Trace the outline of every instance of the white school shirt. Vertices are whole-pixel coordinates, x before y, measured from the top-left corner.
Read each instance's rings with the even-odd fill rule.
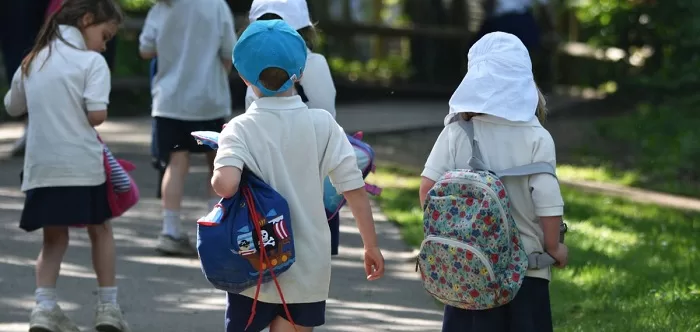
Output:
[[[303,74],[299,83],[303,88],[308,99],[307,104],[309,108],[322,109],[328,111],[335,119],[336,115],[335,98],[336,100],[336,91],[328,63],[325,57],[319,53],[314,53],[307,49],[308,53],[306,64]],[[251,87],[248,87],[246,92],[245,101],[245,106],[247,110],[253,102],[258,99]]]
[[[287,200],[291,213],[291,223],[294,236],[296,261],[279,279],[285,300],[289,303],[308,303],[328,300],[331,269],[330,231],[322,199],[324,178],[328,175],[337,191],[342,192],[362,188],[364,184],[361,172],[357,167],[355,154],[343,130],[327,111],[316,109],[309,109],[298,96],[285,97],[264,97],[254,102],[247,112],[232,119],[222,131],[214,164],[215,169],[231,165],[240,169],[247,168],[276,190]],[[281,303],[276,286],[271,282],[262,285],[259,300],[270,303]],[[255,294],[255,286],[240,294],[253,298]]]
[[[224,0],[174,0],[167,3],[159,1],[148,12],[140,39],[140,52],[157,52],[157,71],[151,87],[152,99],[152,116],[189,121],[203,121],[229,117],[231,113],[231,99],[228,75],[220,59],[231,59],[233,48],[237,38],[234,32],[234,25],[232,13]]]
[[[111,85],[110,72],[104,57],[96,52],[88,50],[80,31],[75,27],[60,25],[59,30],[65,42],[58,38],[51,42],[51,55],[47,47],[40,51],[30,67],[28,76],[24,77],[20,67],[14,74],[10,90],[5,97],[4,101],[7,112],[14,117],[28,112],[28,122],[22,191],[43,187],[76,186],[96,186],[105,182],[102,144],[98,141],[95,129],[89,124],[86,112],[107,110]]]
[[[510,13],[524,13],[530,9],[534,5],[532,4],[536,2],[542,5],[547,4],[550,0],[495,0],[496,2],[494,7],[493,16],[499,16]]]
[[[556,167],[555,146],[552,137],[536,118],[528,122],[514,122],[490,115],[473,116],[475,135],[485,164],[495,171],[537,162],[547,162]],[[502,180],[507,190],[512,206],[511,212],[521,234],[522,242],[527,253],[544,251],[544,236],[538,217],[553,216],[562,216],[564,204],[558,182],[554,176],[541,174],[528,177],[504,178]],[[470,169],[468,162],[472,154],[471,143],[466,132],[456,121],[445,127],[439,136],[429,156],[421,175],[436,182],[447,171],[455,169]],[[550,268],[541,270],[528,270],[526,276],[551,279]]]

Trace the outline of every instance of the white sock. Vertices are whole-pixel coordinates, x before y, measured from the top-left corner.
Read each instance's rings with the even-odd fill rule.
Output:
[[[181,235],[181,220],[179,211],[169,210],[163,210],[163,228],[162,233],[165,235],[169,235],[175,238],[179,238]]]
[[[97,292],[98,298],[98,304],[117,304],[117,287],[99,287]]]
[[[39,307],[46,310],[51,310],[57,306],[57,294],[55,288],[37,288],[35,292],[36,304]]]
[[[208,201],[208,211],[211,211],[214,207],[214,206],[220,202],[221,198],[217,197],[215,198],[210,198]]]

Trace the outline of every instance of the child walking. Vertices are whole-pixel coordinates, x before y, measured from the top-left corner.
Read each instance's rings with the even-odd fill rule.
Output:
[[[472,152],[471,141],[467,134],[456,120],[472,121],[482,160],[492,169],[505,169],[537,162],[546,162],[555,167],[556,161],[554,143],[550,133],[540,125],[546,114],[545,101],[538,89],[533,78],[531,61],[526,48],[518,38],[510,34],[496,32],[485,35],[470,50],[468,72],[450,100],[450,112],[445,121],[446,126],[436,141],[423,170],[420,188],[420,201],[424,202],[429,190],[445,172],[455,169],[468,169]],[[511,204],[511,212],[521,236],[522,243],[527,253],[546,252],[556,259],[558,268],[567,264],[568,250],[559,240],[564,204],[556,177],[545,174],[539,174],[528,177],[506,177],[501,179],[507,189]],[[446,305],[442,332],[520,331],[527,332],[544,332],[553,331],[548,287],[551,276],[550,268],[538,270],[528,270],[517,296],[510,303],[494,309],[474,311],[465,310]]]
[[[336,91],[327,60],[322,54],[313,52],[317,39],[317,33],[311,20],[306,0],[253,0],[249,14],[250,22],[261,20],[271,20],[278,19],[283,20],[299,33],[305,41],[307,48],[307,58],[303,77],[295,85],[296,92],[309,108],[314,108],[326,110],[335,118],[336,114]],[[339,247],[339,237],[340,217],[337,213],[329,222],[331,233],[331,255],[337,255]],[[254,93],[253,88],[249,86],[246,91],[245,104],[247,110],[258,97]]]
[[[78,328],[62,311],[57,303],[56,284],[62,260],[69,243],[69,227],[73,225],[86,225],[92,247],[92,260],[99,287],[95,320],[95,326],[98,331],[130,331],[118,305],[115,277],[115,244],[109,219],[113,216],[107,201],[107,189],[103,156],[103,147],[94,128],[106,120],[110,89],[110,72],[105,60],[98,52],[104,51],[107,43],[116,33],[122,18],[120,10],[112,0],[66,0],[62,6],[44,25],[33,48],[13,76],[11,87],[4,100],[7,111],[12,117],[28,113],[27,147],[23,173],[22,189],[26,196],[19,227],[29,232],[43,228],[43,245],[36,264],[36,305],[30,316],[30,332],[78,332]]]
[[[246,331],[260,331],[269,326],[272,332],[292,332],[296,329],[287,319],[294,321],[298,332],[306,332],[325,323],[325,303],[328,297],[331,270],[329,230],[322,199],[323,179],[329,175],[336,189],[345,194],[355,218],[364,244],[367,280],[379,279],[384,273],[384,260],[378,245],[370,206],[361,173],[357,167],[354,152],[342,129],[327,111],[309,108],[294,91],[293,85],[304,73],[307,55],[306,43],[297,32],[282,20],[254,21],[243,33],[234,50],[234,65],[246,84],[251,87],[258,98],[244,114],[232,119],[222,132],[214,165],[213,188],[221,197],[232,197],[238,190],[242,171],[245,167],[279,192],[288,202],[291,213],[295,243],[296,262],[278,279],[291,316],[286,317],[280,297],[274,284],[264,284],[260,290],[253,322]],[[252,287],[240,294],[227,294],[226,331],[231,332],[243,332],[253,309],[256,287]]]
[[[206,0],[184,1],[160,0],[149,10],[140,39],[140,55],[145,59],[158,58],[157,71],[152,80],[151,87],[152,99],[154,166],[158,169],[161,181],[157,197],[162,198],[163,214],[163,228],[158,240],[157,250],[166,254],[181,255],[195,255],[196,251],[190,242],[187,233],[182,229],[180,213],[186,178],[189,171],[190,153],[206,153],[208,164],[212,166],[215,153],[197,143],[190,133],[194,131],[220,131],[226,120],[231,114],[231,100],[228,76],[232,68],[231,55],[236,39],[232,14],[225,0]],[[209,189],[209,210],[220,199]]]

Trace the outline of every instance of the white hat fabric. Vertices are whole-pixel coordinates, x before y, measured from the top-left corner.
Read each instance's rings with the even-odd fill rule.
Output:
[[[463,80],[452,96],[449,102],[450,110],[444,121],[445,126],[451,123],[459,113],[468,112],[488,114],[516,122],[527,122],[532,120],[535,116],[538,100],[538,90],[533,76],[531,60],[527,49],[517,37],[511,34],[500,32],[494,32],[485,35],[470,48],[468,55],[468,71]]]
[[[279,16],[289,25],[294,29],[298,30],[312,25],[306,0],[253,0],[249,14],[249,20],[251,23],[255,21],[265,14],[275,14]]]

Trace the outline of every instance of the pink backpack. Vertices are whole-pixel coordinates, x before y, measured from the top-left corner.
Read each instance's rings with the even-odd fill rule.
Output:
[[[103,146],[104,164],[106,177],[107,193],[107,198],[112,214],[114,218],[121,216],[132,207],[138,203],[139,199],[139,190],[135,182],[127,172],[135,170],[135,165],[128,161],[115,158],[105,143],[98,137]]]

